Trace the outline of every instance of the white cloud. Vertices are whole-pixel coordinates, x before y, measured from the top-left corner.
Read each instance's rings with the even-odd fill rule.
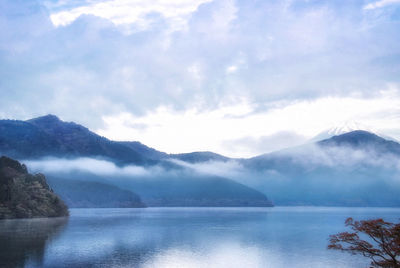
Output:
[[[400,97],[393,97],[393,88],[391,94],[384,90],[374,98],[364,99],[353,97],[325,97],[310,101],[298,101],[282,103],[276,103],[274,108],[257,111],[258,106],[244,101],[237,105],[228,104],[222,105],[217,109],[204,111],[194,108],[182,112],[166,107],[160,107],[155,111],[139,117],[129,113],[124,113],[102,117],[106,127],[96,130],[99,134],[117,140],[138,140],[157,149],[171,153],[177,153],[209,150],[233,157],[246,157],[264,153],[268,145],[260,146],[258,142],[248,142],[249,138],[253,140],[261,140],[267,136],[271,136],[275,138],[266,140],[275,144],[268,146],[274,150],[289,146],[286,140],[275,137],[279,133],[290,133],[292,138],[297,137],[294,145],[300,143],[300,137],[311,138],[322,131],[330,128],[338,123],[353,120],[366,125],[370,125],[386,135],[386,130],[395,129],[400,121]],[[237,146],[227,146],[233,139],[237,142]],[[147,125],[146,127],[136,128],[131,124]]]
[[[383,154],[374,147],[364,147],[361,149],[356,149],[344,146],[340,147],[333,146],[327,147],[321,147],[314,144],[306,144],[306,145],[288,149],[278,152],[279,155],[288,156],[292,159],[293,162],[301,165],[307,168],[312,169],[323,166],[340,169],[347,168],[350,170],[354,169],[358,165],[368,165],[369,167],[382,168],[399,171],[400,169],[400,158],[396,155],[389,153]]]
[[[251,148],[257,148],[258,152],[266,153],[286,148],[297,146],[305,143],[308,139],[305,137],[294,132],[288,131],[281,131],[265,136],[258,136],[256,137],[252,136],[248,136],[237,139],[223,141],[223,146],[228,149],[233,150],[237,152],[243,151],[247,151]]]
[[[307,137],[343,121],[353,120],[378,128],[390,129],[389,135],[399,137],[399,110],[397,88],[392,96],[385,96],[378,92],[389,82],[399,83],[399,31],[398,22],[392,12],[367,12],[363,11],[364,1],[338,5],[335,1],[294,1],[174,0],[170,1],[120,0],[47,0],[27,1],[2,0],[0,16],[0,77],[5,78],[0,90],[3,96],[0,100],[2,118],[27,119],[49,113],[56,114],[65,120],[77,122],[112,138],[138,140],[159,149],[171,152],[182,152],[196,150],[210,150],[233,156],[243,156],[257,154],[268,148],[260,145],[277,133],[273,142],[276,147],[285,146],[279,139],[284,132]],[[134,34],[124,35],[118,30],[133,27]],[[233,147],[226,146],[226,140],[239,140],[240,144]],[[54,27],[49,18],[50,13],[55,24],[65,27]],[[187,30],[170,32],[183,26]],[[40,6],[45,1],[48,10]],[[75,20],[81,14],[91,14]]]
[[[230,74],[228,73],[234,73],[238,70],[238,66],[236,65],[230,65],[232,66],[228,66],[226,70],[226,73]]]
[[[76,7],[69,10],[59,11],[51,14],[50,18],[55,26],[64,26],[70,24],[80,16],[83,15],[92,15],[107,19],[111,21],[116,25],[123,25],[136,24],[139,29],[147,29],[151,23],[151,15],[155,13],[159,14],[170,22],[172,28],[176,30],[185,28],[187,22],[188,16],[192,13],[203,3],[209,2],[213,0],[156,0],[152,1],[132,0],[111,0],[98,3],[97,2],[84,6]]]
[[[220,3],[219,8],[215,9],[215,10],[212,15],[213,21],[213,28],[209,30],[212,32],[220,34],[220,35],[229,31],[231,27],[232,23],[237,17],[238,8],[236,7],[235,2],[234,0],[219,0],[221,1],[217,1]]]
[[[209,161],[198,163],[190,163],[175,159],[169,160],[174,163],[191,169],[199,173],[204,174],[214,175],[229,178],[240,177],[239,175],[243,174],[244,169],[242,165],[238,161],[234,160],[226,161]]]
[[[236,58],[232,65],[228,66],[226,69],[226,73],[228,74],[235,73],[240,69],[244,69],[248,67],[247,64],[247,59],[245,54],[241,52]]]
[[[364,6],[364,9],[373,9],[380,8],[393,4],[400,3],[400,0],[382,0],[374,2],[368,4]]]
[[[80,171],[87,172],[98,175],[106,175],[129,176],[147,176],[154,172],[157,168],[151,171],[139,166],[130,165],[122,167],[118,167],[113,163],[109,161],[101,160],[90,158],[62,159],[58,158],[51,158],[53,159],[37,160],[29,160],[23,161],[29,168],[35,171],[54,173],[54,172],[61,173],[66,173],[76,171]]]
[[[202,68],[201,64],[197,63],[193,63],[195,64],[190,65],[187,70],[189,74],[195,80],[199,82],[201,82],[204,78],[203,71],[202,73]]]

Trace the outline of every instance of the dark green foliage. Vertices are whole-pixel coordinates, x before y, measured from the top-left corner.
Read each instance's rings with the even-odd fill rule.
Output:
[[[45,217],[51,217],[68,216],[68,208],[63,202],[52,190],[48,185],[44,176],[41,174],[32,175],[27,172],[25,165],[21,165],[19,162],[4,156],[0,157],[0,219],[9,218],[22,218]]]

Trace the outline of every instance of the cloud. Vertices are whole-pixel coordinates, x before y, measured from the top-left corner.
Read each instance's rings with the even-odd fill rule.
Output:
[[[259,109],[257,104],[244,101],[239,105],[223,104],[217,109],[203,112],[200,108],[193,108],[184,112],[167,107],[161,107],[155,111],[142,116],[136,116],[130,113],[122,113],[118,115],[103,117],[106,128],[96,130],[99,134],[118,140],[139,140],[150,146],[169,153],[177,153],[207,150],[233,157],[249,157],[275,150],[302,144],[319,133],[339,123],[354,120],[366,125],[371,125],[382,133],[398,127],[400,101],[398,97],[398,91],[392,89],[388,91],[382,91],[373,98],[367,99],[360,99],[355,97],[339,98],[328,97],[316,99],[312,101],[298,101],[278,103],[268,109]],[[134,128],[131,124],[146,124],[145,128]]]
[[[307,138],[294,132],[288,131],[281,131],[268,136],[260,136],[256,137],[252,136],[246,136],[238,139],[232,140],[228,140],[223,142],[223,146],[232,150],[239,152],[247,151],[251,148],[255,152],[261,152],[266,153],[286,148],[300,145],[307,142]]]
[[[368,147],[361,149],[357,149],[346,147],[329,147],[322,148],[313,144],[301,146],[269,154],[253,159],[223,162],[214,161],[192,164],[180,163],[195,171],[211,175],[224,176],[263,192],[278,205],[317,205],[336,206],[340,205],[351,206],[366,206],[370,205],[377,206],[396,206],[400,200],[397,195],[400,188],[400,156],[378,152],[374,148]]]
[[[400,0],[381,0],[379,1],[373,2],[368,4],[364,6],[364,9],[369,10],[373,9],[382,8],[389,5],[400,3]]]
[[[86,158],[70,159],[47,159],[35,161],[23,161],[31,172],[42,172],[47,175],[64,178],[92,180],[109,183],[123,188],[128,187],[133,180],[153,179],[158,183],[184,178],[188,179],[192,177],[198,179],[216,176],[228,178],[261,191],[277,204],[284,205],[292,204],[301,205],[372,205],[393,206],[399,203],[398,191],[400,187],[400,158],[394,155],[379,153],[372,148],[356,149],[344,147],[331,147],[323,149],[314,145],[306,145],[263,156],[256,159],[224,161],[226,162],[214,161],[193,164],[171,159],[176,168],[165,168],[161,166],[142,167],[130,165],[118,168],[114,163],[103,160]]]
[[[190,163],[174,159],[169,160],[174,163],[200,173],[230,178],[238,180],[242,183],[247,184],[249,179],[258,173],[263,175],[265,180],[270,177],[285,181],[285,176],[292,176],[290,169],[294,168],[297,173],[299,167],[306,172],[311,172],[322,168],[326,168],[339,171],[344,171],[350,174],[355,171],[382,169],[387,170],[394,173],[386,179],[394,178],[400,184],[396,174],[400,174],[400,157],[394,154],[378,152],[375,147],[367,147],[359,149],[343,146],[339,147],[335,146],[321,147],[313,143],[258,156],[257,160],[252,159],[244,160],[216,161],[210,161],[198,163]],[[260,161],[261,164],[256,166],[247,165],[254,161]],[[256,175],[256,180],[264,180],[257,175]],[[321,183],[324,183],[325,179],[321,178]],[[338,181],[343,180],[340,178],[334,178]],[[274,163],[271,167],[270,160]],[[296,179],[288,177],[291,180]]]
[[[72,23],[74,21],[81,15],[92,15],[107,19],[111,21],[118,26],[123,25],[128,26],[132,24],[136,24],[136,27],[142,30],[148,29],[152,22],[152,14],[158,14],[165,18],[171,24],[170,27],[175,30],[184,29],[191,13],[195,12],[199,5],[212,1],[210,0],[167,0],[148,1],[132,0],[110,0],[106,1],[90,3],[87,5],[76,7],[68,10],[60,11],[51,14],[50,18],[55,26],[65,26]]]
[[[28,167],[30,169],[46,173],[57,173],[59,174],[79,171],[82,172],[86,172],[97,175],[112,176],[148,176],[156,170],[156,168],[146,170],[146,169],[140,166],[134,166],[132,165],[121,167],[116,166],[114,163],[108,161],[89,158],[63,159],[55,158],[44,160],[29,160],[23,161]]]
[[[380,92],[392,84],[395,89],[400,82],[399,27],[392,9],[379,15],[364,11],[362,2],[339,4],[334,1],[240,1],[226,0],[204,1],[55,1],[39,1],[5,0],[0,2],[0,70],[1,118],[26,119],[50,113],[56,114],[65,120],[80,123],[110,138],[138,140],[165,151],[180,152],[195,150],[210,150],[234,156],[248,156],[262,152],[250,147],[241,154],[222,146],[225,141],[250,137],[255,140],[284,131],[307,137],[329,127],[332,122],[352,120],[390,130],[394,134],[399,125],[398,94],[384,100]],[[224,115],[223,109],[242,109],[246,111]]]
[[[320,167],[327,167],[337,169],[357,170],[358,167],[363,166],[367,166],[377,168],[383,168],[400,171],[400,157],[389,153],[383,153],[378,151],[372,147],[367,147],[359,149],[343,146],[339,147],[335,146],[321,147],[314,144],[309,144],[295,148],[292,148],[278,152],[277,155],[289,157],[293,162],[307,168],[312,169]]]
[[[199,173],[231,178],[235,177],[239,177],[243,172],[244,168],[239,161],[232,160],[228,161],[208,161],[200,163],[190,163],[183,161],[175,159],[171,159],[170,161],[181,166],[189,168]]]

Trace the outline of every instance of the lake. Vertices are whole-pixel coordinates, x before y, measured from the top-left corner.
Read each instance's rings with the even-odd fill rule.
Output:
[[[350,216],[356,219],[368,219],[380,217],[390,221],[398,221],[400,217],[400,208],[337,208],[315,207],[275,207],[273,208],[157,208],[135,209],[72,209],[70,218],[15,220],[0,220],[0,267],[169,267],[241,267],[366,267],[370,261],[363,258],[327,249],[329,235],[345,230],[344,220]]]

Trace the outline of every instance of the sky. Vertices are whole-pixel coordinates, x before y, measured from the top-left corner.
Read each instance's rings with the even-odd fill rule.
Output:
[[[234,157],[247,157],[305,143],[324,130],[349,122],[356,122],[370,127],[393,138],[400,139],[400,0],[132,0],[1,0],[0,5],[0,118],[23,120],[51,113],[66,121],[74,121],[105,137],[116,140],[136,140],[162,151],[173,153],[197,151],[211,151]]]

